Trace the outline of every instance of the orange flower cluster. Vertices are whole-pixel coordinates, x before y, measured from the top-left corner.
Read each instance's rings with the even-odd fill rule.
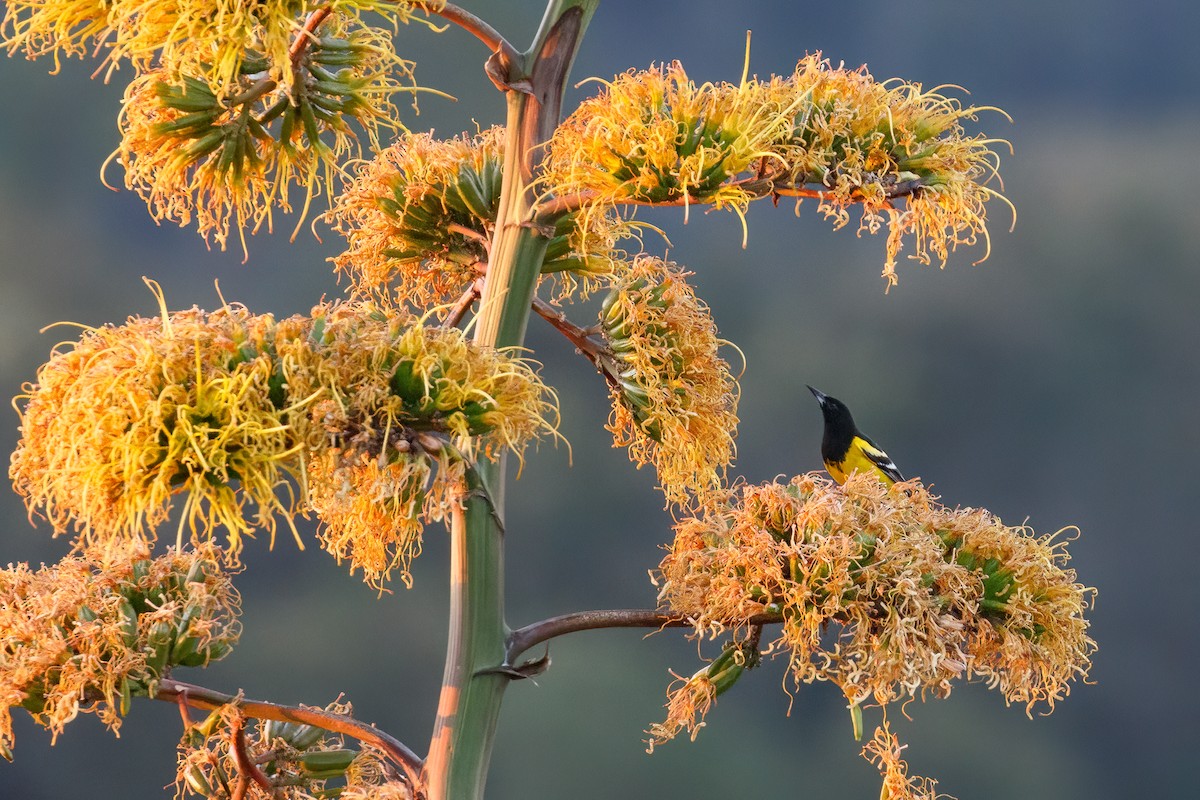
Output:
[[[22,563],[0,571],[0,753],[9,757],[13,734],[11,708],[23,707],[56,737],[80,712],[92,713],[116,732],[133,696],[154,696],[159,682],[173,666],[203,666],[228,654],[239,637],[239,597],[219,565],[220,555],[211,545],[192,551],[172,551],[151,560],[148,546],[136,541],[131,545],[91,551],[80,557],[67,557],[55,565],[34,570]]]
[[[1095,644],[1088,636],[1086,612],[1092,590],[1077,583],[1062,541],[1030,535],[1022,528],[1006,526],[985,510],[945,508],[915,481],[888,488],[868,475],[854,475],[842,488],[814,473],[787,482],[744,487],[699,516],[678,521],[673,549],[660,565],[661,601],[670,613],[693,620],[699,633],[714,635],[727,628],[744,630],[755,615],[777,612],[784,624],[766,652],[787,652],[795,682],[830,681],[838,685],[853,706],[870,699],[883,703],[926,695],[947,696],[955,680],[977,678],[1000,690],[1007,701],[1050,707],[1069,692],[1071,681],[1086,678]]]

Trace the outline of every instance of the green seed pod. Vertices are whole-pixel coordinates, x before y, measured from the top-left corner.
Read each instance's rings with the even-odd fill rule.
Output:
[[[291,744],[299,750],[305,750],[315,745],[322,738],[325,733],[324,729],[309,725],[302,724],[297,727],[291,739]]]
[[[207,663],[220,660],[232,652],[233,647],[230,643],[220,640],[213,640],[204,651]]]
[[[349,40],[331,36],[324,36],[319,38],[316,53],[320,53],[323,51],[337,51],[346,52],[352,50],[352,45]]]
[[[186,771],[184,775],[184,781],[190,791],[202,797],[207,798],[214,797],[216,793],[199,766],[193,766]]]
[[[178,637],[171,649],[168,660],[168,664],[193,667],[200,666],[206,662],[206,654],[200,651],[198,637]]]
[[[299,727],[297,723],[286,721],[280,721],[276,723],[276,736],[291,744]]]
[[[415,403],[424,397],[425,389],[425,383],[415,374],[413,361],[404,360],[398,364],[389,382],[389,386],[395,394],[404,400]]]
[[[351,749],[339,749],[337,750],[322,750],[303,754],[300,758],[300,764],[304,771],[310,775],[321,772],[333,772],[334,774],[326,777],[333,777],[344,772],[350,765],[359,752]]]
[[[132,692],[131,682],[127,676],[120,681],[120,696],[118,709],[121,716],[127,716],[131,708]]]
[[[287,146],[291,144],[295,134],[295,124],[297,113],[297,109],[289,105],[282,113],[282,120],[280,125],[279,140],[283,145]]]
[[[454,186],[455,193],[459,195],[471,214],[481,220],[487,221],[493,217],[491,209],[492,198],[485,196],[484,188],[479,180],[479,176],[471,169],[461,169],[458,175],[458,179]]]
[[[618,382],[621,387],[624,398],[633,406],[637,408],[646,409],[650,408],[651,404],[649,396],[646,390],[640,385],[634,381],[626,379],[618,379]]]
[[[300,105],[300,113],[305,133],[309,143],[310,147],[318,148],[321,143],[320,136],[320,130],[317,122],[312,104],[306,101],[302,101]]]
[[[606,326],[605,331],[606,337],[611,340],[622,339],[627,339],[629,332],[629,321],[627,317],[622,316],[619,322],[610,326]]]
[[[149,575],[150,564],[149,560],[142,559],[134,562],[131,566],[132,575],[131,580],[136,585],[140,585]]]
[[[631,352],[633,348],[632,340],[628,338],[617,338],[609,341],[609,347],[615,354],[619,355],[625,353]]]

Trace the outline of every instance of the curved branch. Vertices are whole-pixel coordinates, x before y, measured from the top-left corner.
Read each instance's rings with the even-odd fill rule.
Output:
[[[601,371],[605,371],[602,361],[605,357],[611,358],[611,354],[606,346],[592,338],[592,332],[569,321],[564,314],[558,311],[542,299],[535,297],[532,302],[532,309],[561,333],[586,357]]]
[[[451,3],[447,2],[441,9],[428,8],[427,12],[440,17],[460,27],[473,35],[489,48],[492,53],[500,52],[510,57],[514,58],[519,55],[514,47],[494,28],[487,22],[471,13]]]
[[[609,628],[651,628],[688,627],[694,624],[689,620],[649,609],[616,609],[577,612],[549,618],[512,631],[507,640],[506,660],[511,664],[530,648],[553,638],[578,631]],[[755,626],[782,622],[782,615],[778,613],[762,613],[749,618],[746,623]]]
[[[332,13],[332,5],[326,5],[310,13],[289,47],[289,56],[292,70],[297,69],[303,56],[318,38],[316,32]],[[252,102],[272,91],[278,86],[278,81],[270,77],[263,77],[239,94],[229,99],[226,104],[231,108]]]
[[[344,735],[377,747],[403,769],[415,791],[420,789],[423,761],[405,745],[380,729],[366,723],[319,709],[302,708],[246,699],[165,677],[160,681],[158,691],[153,699],[182,703],[197,709],[210,710],[235,702],[242,713],[252,718],[301,723]]]
[[[740,186],[755,195],[755,200],[770,197],[793,197],[822,199],[834,199],[834,194],[828,190],[808,188],[802,185],[792,185],[756,177],[727,185]],[[586,190],[555,197],[535,207],[530,223],[535,224],[551,224],[564,215],[578,211],[590,204],[599,194],[593,190]],[[699,205],[711,205],[709,200],[693,196],[686,196],[660,202],[633,198],[612,198],[607,202],[613,206],[643,206],[666,207]],[[919,178],[895,183],[884,190],[886,200],[915,195],[926,186]],[[851,202],[860,202],[860,198],[853,198]]]
[[[311,12],[289,48],[289,56],[294,66],[298,65],[300,59],[311,43],[317,40],[316,31],[332,13],[332,5],[326,5]]]
[[[231,747],[239,773],[243,778],[248,777],[265,790],[271,792],[275,787],[250,758],[247,750],[244,730],[246,718],[242,715],[238,715],[231,724]]]

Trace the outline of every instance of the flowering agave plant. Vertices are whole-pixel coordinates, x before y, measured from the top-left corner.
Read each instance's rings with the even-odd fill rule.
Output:
[[[665,720],[648,728],[650,749],[685,731],[695,737],[712,705],[767,655],[786,658],[795,685],[829,681],[843,693],[860,739],[863,706],[948,696],[956,683],[979,678],[1010,702],[1051,711],[1088,672],[1094,647],[1086,617],[1092,591],[1076,581],[1063,540],[1005,524],[985,510],[946,508],[917,480],[888,485],[856,473],[841,486],[813,473],[753,486],[731,479],[740,387],[729,360],[740,361],[679,264],[642,252],[638,205],[728,208],[744,223],[755,201],[810,198],[839,227],[857,213],[861,232],[886,231],[883,278],[895,284],[897,254],[944,263],[957,247],[989,243],[986,213],[998,168],[997,141],[965,130],[985,108],[806,54],[790,74],[697,85],[678,62],[616,75],[568,115],[561,109],[569,69],[599,0],[551,0],[532,45],[522,52],[473,13],[439,0],[168,0],[12,0],[0,28],[9,51],[33,58],[104,54],[103,70],[131,67],[112,162],[157,218],[179,222],[224,246],[293,209],[324,201],[322,219],[347,240],[333,263],[347,295],[285,320],[226,303],[215,310],[171,310],[155,284],[161,314],[89,329],[54,353],[17,400],[22,434],[9,473],[30,512],[73,540],[73,551],[53,567],[12,566],[0,573],[0,749],[11,759],[16,707],[56,735],[81,711],[117,730],[135,697],[178,703],[184,712],[176,785],[184,798],[481,798],[504,687],[546,669],[549,659],[522,659],[529,648],[569,632],[602,627],[691,627],[694,637],[722,639],[720,655],[670,689]],[[354,716],[348,703],[290,707],[180,682],[177,671],[225,658],[238,641],[240,600],[231,582],[246,538],[284,526],[302,547],[296,517],[316,516],[319,545],[380,591],[395,577],[408,586],[426,525],[444,522],[451,536],[450,639],[438,712],[425,756]],[[675,522],[674,541],[655,575],[659,606],[645,611],[583,611],[511,631],[505,623],[502,566],[504,530],[505,461],[540,439],[557,438],[558,400],[523,345],[532,316],[556,328],[596,369],[613,405],[607,428],[638,466],[651,465]],[[414,90],[411,63],[394,50],[391,31],[410,22],[459,25],[488,47],[486,76],[508,99],[504,124],[444,140],[404,129],[393,96]],[[909,775],[886,717],[862,752],[882,772],[884,797],[933,797],[934,781]],[[595,293],[600,314],[581,325],[561,309]],[[174,508],[179,523],[157,556],[154,545]]]

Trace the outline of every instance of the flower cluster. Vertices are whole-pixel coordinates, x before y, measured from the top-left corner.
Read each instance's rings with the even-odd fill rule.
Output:
[[[388,565],[406,556],[378,556],[379,550],[408,552],[423,520],[438,517],[453,499],[425,485],[434,466],[461,471],[461,460],[507,448],[519,454],[529,440],[554,431],[557,411],[550,393],[525,361],[470,343],[459,329],[429,329],[410,316],[362,302],[316,306],[310,316],[277,320],[232,305],[210,313],[198,309],[87,330],[79,342],[54,354],[22,398],[22,438],[9,469],[15,485],[33,512],[46,516],[58,534],[74,527],[85,544],[154,537],[155,528],[167,519],[174,495],[185,495],[179,539],[187,529],[193,541],[208,540],[218,524],[227,530],[234,560],[243,536],[262,528],[274,535],[277,516],[287,521],[313,508],[327,522],[326,545],[374,581],[386,576]],[[379,507],[365,498],[391,500]]]
[[[1092,590],[1077,583],[1062,542],[1051,536],[1035,538],[1020,528],[1006,526],[984,510],[944,508],[915,481],[888,488],[868,475],[853,475],[842,488],[811,473],[788,482],[745,487],[700,515],[677,522],[674,546],[661,565],[661,600],[670,613],[695,621],[698,631],[714,635],[725,628],[744,629],[755,614],[778,613],[783,629],[766,651],[787,652],[796,682],[827,680],[839,685],[853,706],[871,698],[880,703],[928,695],[946,696],[957,678],[978,678],[1002,692],[1007,702],[1053,707],[1069,690],[1071,681],[1086,678],[1094,648],[1084,616]]]
[[[719,355],[720,340],[709,310],[686,282],[687,274],[675,264],[644,255],[634,261],[628,273],[615,285],[601,306],[601,328],[613,362],[609,371],[614,406],[608,428],[614,435],[615,446],[629,447],[631,458],[639,465],[654,463],[667,502],[685,506],[717,488],[734,454],[738,387],[726,361]]]
[[[399,788],[409,793],[407,784],[389,780],[392,771],[382,754],[369,745],[360,749],[346,748],[344,738],[310,725],[272,720],[248,721],[236,701],[214,710],[203,722],[187,727],[179,746],[176,786],[178,799],[193,796],[212,798],[244,797],[248,800],[316,800],[359,792],[363,796],[411,799],[412,794],[389,794]],[[323,710],[334,715],[350,716],[350,703],[335,702]]]
[[[304,397],[328,396],[312,405],[311,417],[327,435],[308,463],[309,503],[324,523],[322,541],[327,550],[363,570],[364,578],[375,585],[399,565],[407,582],[407,563],[419,551],[421,524],[441,518],[456,501],[453,486],[462,475],[464,457],[495,456],[504,447],[520,456],[528,441],[555,430],[558,413],[551,394],[525,361],[471,343],[460,330],[425,327],[402,315],[363,319],[360,311],[338,311],[323,323],[319,352],[297,347],[298,372],[306,372],[312,389]],[[344,309],[376,308],[352,303]],[[435,465],[439,470],[435,481],[428,484]]]
[[[338,32],[339,24],[330,22],[330,30],[298,52],[286,71],[295,79],[286,83],[264,76],[270,60],[243,62],[237,79],[223,83],[186,73],[178,76],[165,66],[146,72],[129,84],[119,120],[123,141],[113,155],[125,170],[125,184],[146,199],[153,217],[188,225],[194,218],[201,235],[213,237],[223,248],[233,228],[241,234],[271,221],[273,207],[290,212],[292,188],[305,187],[304,207],[329,186],[337,163],[359,152],[359,142],[351,122],[364,132],[371,143],[377,146],[379,127],[394,127],[395,112],[390,96],[406,88],[412,65],[396,56],[388,32],[369,27]]]
[[[848,205],[862,204],[862,228],[873,233],[886,223],[889,228],[884,276],[893,284],[895,259],[907,234],[915,239],[914,257],[926,264],[935,257],[943,263],[951,249],[987,236],[984,202],[998,194],[984,185],[996,174],[997,155],[990,147],[994,140],[966,136],[960,123],[983,110],[902,81],[877,82],[863,69],[834,68],[817,54],[802,59],[791,76],[729,84],[693,84],[679,64],[618,75],[601,94],[582,103],[552,137],[545,188],[559,195],[579,195],[582,203],[603,207],[615,204],[709,204],[743,214],[750,200],[783,195],[818,198],[821,210],[840,227],[849,221]],[[893,204],[905,197],[903,211]]]
[[[350,279],[352,292],[421,308],[452,302],[481,275],[488,261],[488,246],[493,234],[499,204],[504,153],[504,128],[494,127],[473,135],[440,141],[427,134],[406,134],[372,160],[364,162],[324,218],[347,239],[347,249],[333,260],[336,270]],[[561,276],[564,296],[580,284],[586,293],[600,277],[612,274],[623,262],[615,251],[617,240],[630,235],[631,226],[610,212],[561,215],[550,235],[542,272]]]
[[[228,654],[239,637],[239,597],[219,565],[219,555],[210,545],[193,551],[172,550],[152,560],[144,543],[87,552],[83,557],[66,557],[56,565],[35,570],[22,563],[0,571],[0,752],[8,755],[13,735],[11,709],[20,705],[55,736],[81,712],[95,713],[110,729],[117,730],[133,696],[154,696],[159,682],[173,666],[203,666]]]
[[[413,90],[412,63],[396,55],[389,28],[444,5],[438,0],[331,0],[262,0],[252,3],[235,0],[19,0],[7,3],[0,31],[9,52],[23,51],[28,57],[83,55],[90,50],[104,51],[109,76],[125,61],[133,67],[134,78],[127,88],[120,120],[121,144],[111,157],[125,169],[125,185],[146,199],[154,219],[196,224],[199,232],[223,246],[235,228],[245,249],[244,231],[271,223],[273,209],[291,212],[292,189],[302,187],[305,213],[314,197],[328,190],[338,163],[360,152],[359,131],[377,148],[379,128],[397,126],[393,94]],[[368,11],[379,17],[373,25],[363,18]]]
[[[289,63],[300,30],[315,12],[360,24],[364,13],[372,12],[393,23],[413,21],[415,12],[444,6],[439,0],[262,0],[250,4],[237,0],[15,0],[8,2],[0,29],[10,55],[20,50],[30,59],[46,56],[84,56],[103,47],[110,72],[126,60],[140,73],[165,64],[175,76],[190,75],[223,86],[222,96],[226,95],[239,75],[248,71],[245,65],[258,59],[266,63],[255,71],[288,88],[297,78]]]

